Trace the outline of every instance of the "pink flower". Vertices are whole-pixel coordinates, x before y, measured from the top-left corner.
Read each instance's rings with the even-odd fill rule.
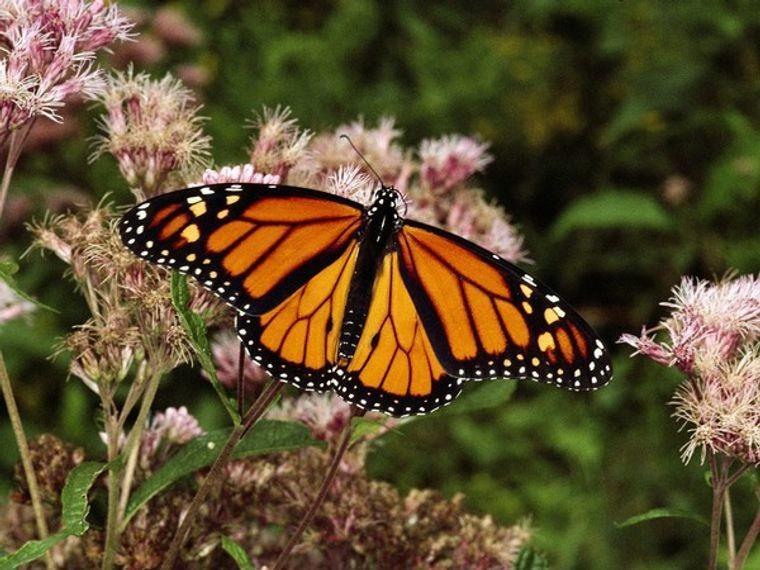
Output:
[[[421,161],[420,171],[423,182],[435,192],[444,192],[462,183],[475,173],[482,170],[493,158],[486,153],[488,145],[480,142],[473,138],[457,135],[450,135],[437,139],[429,139],[422,142],[419,149],[419,154]]]
[[[168,74],[161,80],[153,80],[146,74],[135,74],[130,67],[125,73],[118,73],[109,78],[106,90],[100,98],[107,112],[101,116],[101,127],[103,134],[97,139],[98,145],[92,156],[92,161],[107,151],[116,158],[120,171],[129,184],[138,200],[161,193],[169,175],[175,171],[190,171],[204,164],[209,153],[210,139],[204,134],[201,126],[203,119],[197,115],[199,109],[192,94],[177,80]]]
[[[169,407],[163,412],[159,412],[154,415],[149,426],[142,434],[140,446],[140,464],[143,469],[148,469],[161,459],[166,457],[170,449],[183,445],[205,433],[197,421],[188,411],[186,407],[177,408]]]
[[[306,150],[312,135],[309,131],[303,131],[298,127],[296,119],[291,118],[290,108],[278,106],[274,109],[265,107],[260,115],[255,118],[252,124],[257,133],[251,138],[250,162],[258,170],[271,173],[277,176],[282,180],[286,179],[291,169],[298,163],[306,158],[308,154]]]
[[[269,416],[276,419],[297,420],[306,425],[314,438],[326,441],[336,441],[348,423],[350,416],[350,406],[338,396],[332,393],[319,394],[313,393],[306,393],[297,398],[283,401],[281,405],[270,412]]]
[[[238,381],[240,341],[231,331],[227,330],[216,335],[211,344],[211,348],[218,379],[227,389],[235,389]],[[246,392],[255,394],[261,387],[270,378],[264,370],[250,359],[246,352],[244,362],[243,377],[246,384]]]
[[[256,172],[253,164],[243,164],[245,165],[225,166],[218,170],[210,169],[206,169],[203,174],[202,180],[202,184],[231,183],[279,184],[280,180],[280,176],[273,174],[265,174],[260,172]]]
[[[679,387],[674,398],[675,416],[689,433],[689,439],[682,449],[682,458],[687,463],[698,449],[703,462],[708,451],[738,458],[748,464],[760,463],[760,326],[760,277],[750,276],[727,278],[716,283],[685,277],[679,286],[675,287],[671,299],[661,305],[673,310],[670,315],[651,331],[643,329],[640,336],[623,335],[619,341],[635,347],[636,352],[666,366],[675,366],[686,375],[686,379]],[[657,341],[657,332],[666,339]]]
[[[58,110],[70,94],[92,98],[101,93],[103,82],[100,73],[93,65],[96,52],[118,39],[127,39],[132,25],[119,12],[115,5],[107,6],[104,1],[67,0],[63,1],[41,0],[5,0],[0,7],[0,32],[4,45],[4,56],[0,64],[0,133],[7,133],[16,129],[38,116],[60,121]]]
[[[360,167],[353,165],[339,167],[337,171],[330,172],[327,177],[326,190],[331,193],[356,201],[366,206],[370,205],[374,191],[378,185],[377,181],[369,175],[363,172]]]

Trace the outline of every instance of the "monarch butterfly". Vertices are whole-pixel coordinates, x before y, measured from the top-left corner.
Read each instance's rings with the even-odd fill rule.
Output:
[[[276,378],[306,390],[334,390],[350,404],[396,416],[426,414],[456,399],[465,381],[501,378],[532,379],[576,391],[595,390],[610,381],[612,373],[609,354],[590,326],[554,292],[517,267],[459,236],[398,215],[403,199],[396,189],[381,183],[370,206],[316,190],[273,184],[215,184],[179,190],[150,199],[125,214],[118,227],[125,245],[143,259],[189,274],[237,309],[236,330],[250,357]]]

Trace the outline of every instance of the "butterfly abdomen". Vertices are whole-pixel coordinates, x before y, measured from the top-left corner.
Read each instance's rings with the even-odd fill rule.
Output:
[[[384,194],[382,190],[377,199],[369,210],[362,233],[361,242],[354,272],[351,279],[344,318],[341,328],[338,356],[340,360],[350,361],[354,355],[362,333],[373,295],[373,289],[384,257],[393,237],[400,227],[399,220],[395,207],[395,191],[387,190]]]

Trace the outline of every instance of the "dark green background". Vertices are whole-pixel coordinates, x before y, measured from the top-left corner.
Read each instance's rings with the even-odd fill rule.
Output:
[[[685,441],[667,407],[679,376],[646,361],[628,359],[630,350],[613,344],[622,332],[634,332],[665,314],[658,306],[683,273],[711,278],[733,268],[746,274],[760,268],[760,237],[757,230],[760,196],[760,7],[757,2],[568,1],[373,2],[369,1],[245,2],[188,0],[174,3],[205,33],[202,46],[172,50],[148,71],[159,73],[189,62],[201,65],[213,79],[201,92],[217,163],[245,162],[246,119],[263,105],[290,105],[303,126],[320,131],[363,115],[371,125],[382,115],[395,115],[407,145],[447,133],[475,133],[492,142],[493,163],[479,181],[513,216],[536,263],[529,269],[572,301],[614,348],[617,377],[609,387],[593,395],[575,395],[536,385],[522,385],[504,408],[467,415],[424,418],[388,437],[370,459],[371,472],[404,488],[423,486],[466,493],[468,506],[508,524],[530,515],[536,528],[535,544],[556,568],[689,568],[702,566],[708,544],[708,530],[690,521],[662,520],[618,530],[613,523],[655,507],[677,507],[708,514],[711,495],[697,460],[683,467],[678,448]],[[35,253],[22,260],[20,280],[25,289],[61,311],[60,316],[45,312],[3,327],[0,334],[29,432],[51,431],[99,453],[94,397],[74,378],[66,382],[66,357],[47,360],[60,336],[87,316],[72,283],[62,278],[63,264]],[[70,184],[83,189],[95,200],[109,192],[118,204],[130,199],[110,157],[87,166],[87,135],[94,132],[92,115],[84,116],[85,134],[25,156],[11,191],[41,204],[48,194]],[[224,420],[210,388],[187,369],[175,374],[159,392],[159,405],[187,405],[209,427]],[[18,257],[29,244],[28,235],[18,226],[6,230],[3,252]],[[744,530],[751,515],[746,482],[735,489],[737,527]],[[3,472],[8,473],[15,453],[8,423],[0,423]],[[664,190],[675,183],[686,184],[686,195],[675,201]]]

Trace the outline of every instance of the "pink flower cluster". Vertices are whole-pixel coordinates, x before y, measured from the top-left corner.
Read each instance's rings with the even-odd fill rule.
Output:
[[[696,450],[701,450],[703,460],[707,452],[719,453],[740,459],[747,464],[760,464],[760,276],[747,275],[714,283],[686,277],[674,290],[670,300],[661,304],[672,310],[671,314],[654,329],[642,331],[641,336],[623,335],[621,341],[634,347],[636,352],[666,366],[675,366],[687,376],[674,397],[675,415],[689,431],[690,438],[683,448],[683,460],[688,461]],[[658,333],[666,338],[658,341]]]
[[[194,175],[193,170],[205,164],[210,150],[210,138],[203,133],[202,125],[203,119],[197,115],[199,108],[192,93],[169,73],[160,80],[153,80],[146,74],[135,74],[130,67],[126,72],[115,74],[108,78],[106,86],[100,98],[107,112],[100,119],[103,135],[99,137],[97,147],[92,156],[93,161],[106,151],[115,157],[122,175],[129,184],[138,201],[158,194],[164,191],[169,175],[176,171],[185,177]]]
[[[0,4],[0,43],[4,52],[0,61],[0,133],[6,136],[39,115],[59,121],[58,109],[63,106],[66,98],[75,94],[86,97],[94,97],[102,91],[103,83],[100,73],[93,65],[96,52],[118,39],[127,39],[132,24],[118,12],[118,8],[102,0],[2,0]]]

